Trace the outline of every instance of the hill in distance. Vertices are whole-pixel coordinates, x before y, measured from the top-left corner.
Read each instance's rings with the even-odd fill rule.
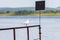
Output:
[[[35,7],[22,7],[20,8],[0,8],[0,12],[12,11],[19,11],[24,10],[31,11],[35,11]],[[52,8],[46,7],[45,10],[48,11],[60,11],[60,7],[56,8]]]

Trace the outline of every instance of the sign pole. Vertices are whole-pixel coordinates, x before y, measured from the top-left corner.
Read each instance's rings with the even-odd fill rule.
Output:
[[[39,40],[41,40],[41,28],[39,24]]]

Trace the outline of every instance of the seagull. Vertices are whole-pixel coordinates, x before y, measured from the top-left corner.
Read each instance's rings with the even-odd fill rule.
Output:
[[[28,19],[23,23],[27,26],[29,23],[29,19]]]

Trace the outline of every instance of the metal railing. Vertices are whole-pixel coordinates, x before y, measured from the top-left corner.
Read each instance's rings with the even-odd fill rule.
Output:
[[[16,29],[21,29],[26,28],[27,30],[27,40],[29,40],[29,28],[36,27],[40,28],[38,29],[39,33],[39,40],[41,40],[41,29],[40,25],[34,25],[32,26],[28,26],[20,27],[8,28],[4,28],[0,29],[0,31],[7,30],[11,30],[12,28],[13,32],[13,36],[14,40],[16,40]]]

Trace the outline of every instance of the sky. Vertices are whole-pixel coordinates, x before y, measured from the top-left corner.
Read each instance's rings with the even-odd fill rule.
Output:
[[[42,1],[40,0],[0,0],[0,8],[3,7],[14,7],[12,8],[17,7],[35,7],[35,1]],[[46,7],[48,7],[55,8],[60,6],[60,0],[44,0],[46,1],[45,5],[46,3]]]

